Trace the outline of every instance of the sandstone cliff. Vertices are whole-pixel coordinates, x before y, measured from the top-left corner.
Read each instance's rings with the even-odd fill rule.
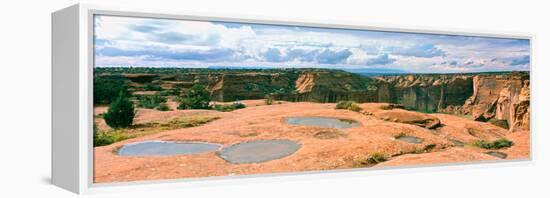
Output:
[[[419,74],[413,75],[409,75],[382,77],[377,77],[379,90],[378,92],[379,98],[378,102],[388,102],[401,104],[408,108],[426,112],[437,112],[450,106],[463,105],[465,100],[472,95],[473,89],[472,76],[460,74]]]
[[[473,85],[474,91],[471,97],[466,100],[461,110],[464,113],[471,114],[475,120],[482,121],[487,121],[500,120],[505,121],[507,128],[513,131],[520,130],[529,130],[530,94],[530,86],[529,75],[526,73],[515,72],[511,74],[501,75],[482,74],[474,76]]]
[[[261,99],[270,94],[275,94],[288,95],[295,91],[295,83],[297,76],[294,72],[274,73],[259,73],[251,72],[253,73],[231,74],[223,74],[211,84],[212,99],[219,101],[232,101],[250,99]]]
[[[245,70],[196,70],[175,71],[171,70],[153,74],[141,72],[121,75],[130,81],[132,87],[136,90],[141,90],[144,84],[156,84],[166,90],[178,88],[183,92],[195,84],[206,84],[211,94],[212,100],[225,102],[240,100],[261,99],[269,96],[275,99],[296,102],[306,101],[311,102],[332,103],[347,100],[352,100],[360,103],[373,102],[379,102],[400,104],[408,109],[426,112],[443,112],[448,113],[470,115],[477,121],[490,122],[503,128],[509,129],[513,131],[529,129],[530,97],[529,72],[492,73],[472,74],[413,74],[389,76],[369,77],[338,70],[314,69]]]
[[[314,102],[336,102],[346,100],[351,100],[362,103],[367,102],[383,102],[400,104],[409,109],[426,112],[441,112],[470,115],[477,121],[490,122],[513,131],[529,129],[529,107],[530,95],[529,74],[524,72],[485,74],[415,74],[392,76],[366,77],[351,73],[340,71],[318,70],[300,70],[296,71],[231,73],[225,74],[185,76],[180,76],[178,80],[208,84],[212,94],[212,99],[218,101],[230,101],[250,99],[260,99],[269,95],[279,100],[299,102],[303,101]]]
[[[377,87],[372,84],[373,80],[359,75],[350,73],[337,71],[338,72],[328,71],[308,71],[306,72],[301,72],[298,77],[295,83],[295,92],[288,96],[281,96],[281,99],[286,99],[292,101],[328,102],[336,102],[346,100],[352,100],[358,102],[368,102],[377,100],[377,95],[376,91]]]
[[[338,71],[318,70],[304,70],[296,72],[263,73],[225,74],[216,82],[211,86],[212,98],[219,101],[230,101],[248,99],[260,99],[268,95],[280,100],[284,100],[298,102],[302,101],[317,102],[335,102],[343,100],[353,100],[359,102],[377,101],[376,86],[372,86],[370,83],[372,79],[360,76],[356,74]]]

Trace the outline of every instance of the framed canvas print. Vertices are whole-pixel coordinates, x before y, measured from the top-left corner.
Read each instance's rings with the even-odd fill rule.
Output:
[[[345,24],[325,24],[317,22],[174,13],[142,10],[117,10],[86,5],[76,5],[53,13],[52,60],[53,77],[52,170],[54,184],[77,193],[123,184],[130,186],[137,183],[152,185],[163,180],[183,185],[195,181],[313,173],[326,173],[434,166],[531,162],[530,97],[531,35],[480,33],[440,30],[420,30],[404,28],[357,26]]]

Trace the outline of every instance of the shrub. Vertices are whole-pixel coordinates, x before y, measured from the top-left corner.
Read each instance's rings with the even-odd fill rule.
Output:
[[[362,109],[362,108],[355,104],[351,105],[353,106],[350,106],[349,110],[356,112],[360,112]]]
[[[93,84],[94,88],[93,93],[93,98],[94,104],[110,104],[121,92],[126,95],[130,95],[126,83],[122,79],[114,78],[109,78],[99,77],[95,76]]]
[[[147,84],[144,86],[144,90],[149,91],[161,91],[162,89],[163,88],[159,85],[153,84]]]
[[[159,104],[159,106],[155,109],[162,111],[169,111],[170,109],[166,103],[163,103]]]
[[[100,132],[98,128],[97,129],[97,125],[94,121],[93,130],[93,145],[94,147],[108,145],[113,143],[116,142],[127,139],[132,137],[122,133],[120,133],[118,131],[104,132]]]
[[[493,147],[497,149],[503,148],[507,148],[513,146],[513,142],[509,140],[503,138],[495,141],[493,141]]]
[[[484,140],[479,140],[475,141],[470,145],[486,149],[489,149],[491,147],[491,143]]]
[[[94,137],[94,147],[100,146],[109,145],[116,142],[131,138],[133,138],[134,137],[120,131],[114,130],[116,131],[113,131],[98,133],[96,137]]]
[[[199,126],[205,124],[214,120],[219,119],[219,117],[208,117],[201,116],[197,117],[185,117],[173,119],[168,121],[169,122],[162,123],[160,124],[160,128],[164,128],[166,130],[181,128],[186,128]]]
[[[235,110],[233,109],[228,105],[214,104],[213,106],[212,104],[212,109],[216,110],[217,111],[227,112],[230,111]]]
[[[179,96],[181,93],[181,88],[179,87],[175,87],[169,90],[168,91],[169,95]]]
[[[204,85],[195,84],[194,86],[190,88],[187,92],[187,98],[181,98],[180,100],[180,104],[178,105],[178,109],[208,109],[210,108],[209,104],[211,99],[210,94],[206,89]]]
[[[436,146],[436,144],[429,144],[425,146],[423,150],[425,151],[423,152],[429,152],[433,150]]]
[[[93,145],[94,147],[108,145],[114,143],[114,138],[111,137],[106,135],[103,133],[94,132],[94,136]]]
[[[192,109],[192,105],[189,99],[187,98],[179,98],[177,99],[179,103],[179,105],[178,103],[177,109]]]
[[[336,105],[336,109],[346,109],[350,106],[351,106],[352,101],[339,101]]]
[[[163,96],[170,96],[172,94],[171,91],[167,90],[162,90],[164,91],[160,91],[159,90],[158,95]]]
[[[357,103],[353,101],[339,101],[336,105],[336,109],[345,109],[357,112],[361,111],[362,109],[363,108],[359,107]]]
[[[390,104],[382,106],[381,109],[384,110],[400,109],[405,109],[405,107],[403,105],[390,103]]]
[[[272,105],[274,100],[273,98],[274,97],[270,95],[266,95],[264,98],[264,101],[266,105]]]
[[[105,113],[103,117],[107,124],[112,128],[121,128],[130,126],[132,123],[135,115],[133,103],[131,102],[125,94],[121,93],[119,95],[109,106],[107,113]]]
[[[142,108],[155,109],[159,107],[159,106],[167,101],[165,98],[157,94],[153,95],[147,96],[142,96],[138,97],[138,104],[137,106]]]
[[[231,105],[236,109],[239,109],[246,108],[246,105],[243,103],[240,102],[236,102]]]
[[[385,153],[381,152],[376,152],[372,153],[365,158],[362,158],[356,161],[356,166],[362,167],[375,165],[376,164],[387,161],[388,159],[387,155]]]
[[[266,98],[265,100],[265,104],[268,105],[272,105],[273,103],[273,99],[271,98]]]
[[[212,109],[219,111],[225,112],[229,112],[237,109],[241,109],[246,107],[247,106],[240,102],[236,102],[229,105],[226,105],[216,104],[212,106]]]
[[[96,146],[100,146],[99,136],[98,132],[99,133],[97,126],[97,125],[94,121],[93,126],[93,144],[94,148]]]
[[[509,140],[502,138],[491,142],[490,142],[483,140],[478,140],[472,143],[472,145],[480,148],[487,149],[498,149],[511,147],[513,144],[513,142]]]
[[[371,153],[367,159],[369,163],[374,164],[376,164],[387,161],[387,157],[385,153],[379,152],[374,152],[376,153]]]

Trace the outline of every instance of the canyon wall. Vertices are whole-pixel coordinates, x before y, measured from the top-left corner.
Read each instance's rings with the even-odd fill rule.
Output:
[[[426,112],[437,112],[450,106],[463,105],[465,100],[469,98],[473,92],[473,84],[471,75],[453,74],[418,74],[414,75],[409,75],[381,77],[376,78],[379,89],[378,93],[379,97],[378,102],[386,102],[402,104],[407,108]]]
[[[223,75],[217,79],[215,83],[211,83],[212,99],[220,101],[231,101],[247,99],[261,99],[269,95],[276,99],[297,102],[303,101],[314,102],[328,102],[332,103],[345,100],[352,100],[358,102],[384,102],[401,104],[409,109],[425,112],[440,112],[469,115],[478,121],[487,121],[496,123],[500,126],[514,130],[524,130],[529,129],[529,73],[523,72],[484,74],[416,74],[374,77],[366,77],[351,73],[338,71],[301,71],[293,73],[252,73]]]
[[[314,102],[336,102],[346,100],[352,100],[358,102],[385,102],[403,104],[406,108],[427,112],[436,112],[448,107],[461,106],[474,92],[473,75],[451,74],[422,74],[378,77],[374,78],[361,76],[353,73],[334,71],[302,71],[295,73],[260,73],[226,74],[218,77],[216,82],[211,84],[212,99],[220,101],[231,101],[247,99],[260,99],[268,95],[280,100],[299,102],[303,101]]]
[[[276,99],[297,102],[303,101],[316,102],[335,102],[343,100],[353,100],[359,102],[372,102],[377,100],[378,96],[376,90],[376,86],[372,85],[373,79],[363,77],[356,74],[338,71],[307,71],[293,72],[271,73],[226,74],[211,87],[212,99],[220,101],[231,101],[249,99],[261,99],[270,96]]]
[[[293,91],[295,88],[296,75],[292,73],[245,73],[241,74],[229,74],[223,75],[215,81],[211,81],[211,87],[212,99],[219,101],[232,101],[250,99],[260,99],[264,98],[269,94],[287,94]]]
[[[265,71],[261,70],[243,71],[234,70],[222,71],[211,70],[170,74],[129,74],[123,76],[133,83],[131,87],[138,87],[147,84],[157,84],[166,90],[179,86],[183,97],[186,89],[196,84],[206,84],[213,100],[226,102],[241,100],[271,98],[288,101],[299,102],[305,101],[310,102],[333,103],[340,101],[351,100],[361,103],[368,102],[384,102],[401,104],[408,109],[426,112],[439,112],[468,115],[472,116],[474,120],[492,123],[511,130],[529,130],[530,94],[529,72],[486,73],[476,74],[412,74],[388,76],[370,77],[338,70],[308,69],[292,69],[290,70],[281,70]]]
[[[302,101],[319,102],[329,102],[333,103],[338,101],[351,100],[358,102],[371,102],[377,100],[377,87],[373,84],[374,80],[372,79],[363,77],[359,75],[345,72],[328,72],[324,71],[322,72],[306,72],[300,73],[296,83],[296,90],[287,97],[289,98],[281,97],[279,98],[298,102]]]
[[[530,82],[528,73],[515,72],[510,74],[481,74],[473,77],[474,93],[465,102],[463,106],[459,110],[463,113],[469,114],[473,116],[474,120],[481,121],[488,121],[493,122],[504,121],[505,126],[513,131],[520,130],[529,130],[530,100]]]

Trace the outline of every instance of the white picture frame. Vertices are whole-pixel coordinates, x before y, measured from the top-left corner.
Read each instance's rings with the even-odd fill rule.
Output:
[[[372,174],[394,174],[415,171],[426,171],[503,166],[522,166],[534,163],[535,145],[533,139],[535,135],[534,120],[531,116],[531,151],[529,160],[508,160],[502,163],[488,162],[457,163],[391,168],[377,168],[303,172],[217,177],[186,179],[176,179],[156,181],[146,181],[110,184],[93,184],[93,146],[92,142],[93,82],[93,16],[97,14],[133,17],[165,18],[172,19],[211,21],[254,23],[277,25],[289,25],[331,28],[340,28],[362,30],[370,30],[472,36],[525,39],[530,40],[532,51],[534,35],[527,33],[496,33],[488,31],[470,31],[435,28],[424,29],[412,27],[398,27],[394,26],[354,24],[339,21],[327,23],[316,20],[241,16],[233,15],[209,14],[174,11],[164,11],[144,9],[110,8],[94,5],[78,4],[58,11],[52,14],[52,184],[78,194],[105,191],[127,190],[142,188],[144,184],[149,188],[176,188],[207,185],[214,185],[234,183],[247,183],[281,181],[292,179],[312,179],[334,177],[362,176]],[[536,109],[531,103],[531,115]],[[533,57],[531,52],[531,61]]]

